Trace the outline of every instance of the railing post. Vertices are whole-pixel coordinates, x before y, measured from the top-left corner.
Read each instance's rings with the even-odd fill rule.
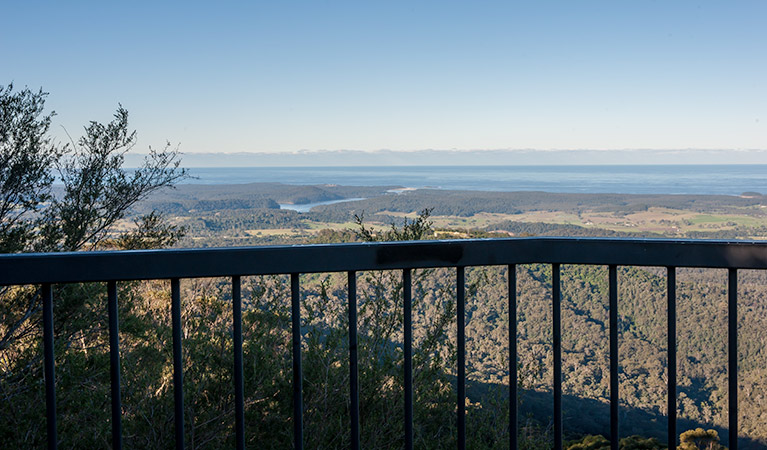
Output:
[[[510,450],[517,450],[518,446],[518,366],[517,343],[517,286],[516,265],[508,265],[508,299],[509,321],[509,350],[510,354],[509,359],[509,430]]]
[[[44,376],[46,400],[47,439],[48,449],[57,449],[56,399],[55,386],[55,357],[54,340],[53,317],[53,304],[52,287],[50,283],[44,283],[42,287],[43,317],[44,370]]]
[[[122,448],[121,398],[121,387],[119,340],[119,327],[118,308],[117,287],[115,281],[109,281],[107,285],[108,299],[109,338],[110,354],[110,369],[111,389],[112,411],[112,447],[117,450]]]
[[[619,367],[618,360],[618,306],[617,283],[617,266],[609,265],[609,325],[610,329],[609,333],[610,357],[610,426],[611,428],[610,437],[611,450],[618,450],[619,446],[619,392],[618,371]]]
[[[293,411],[294,433],[294,449],[299,450],[303,449],[303,392],[302,387],[303,377],[302,373],[301,340],[300,290],[299,277],[299,273],[292,273],[291,276],[292,340],[293,352]]]
[[[172,323],[173,345],[173,373],[174,395],[174,416],[176,449],[184,449],[184,407],[183,384],[183,365],[182,342],[181,316],[180,293],[180,280],[174,277],[171,281],[171,309]]]
[[[466,380],[465,361],[466,357],[465,344],[465,267],[457,267],[456,275],[457,281],[457,361],[458,366],[457,375],[457,448],[460,450],[465,449],[466,445],[465,402],[466,393],[465,384]]]
[[[245,449],[244,428],[244,388],[243,357],[242,316],[241,281],[241,276],[232,276],[233,325],[234,376],[235,404],[235,427],[236,449],[241,450]]]
[[[667,345],[668,385],[667,389],[668,393],[667,405],[668,415],[668,440],[669,448],[676,448],[677,436],[676,421],[677,423],[677,363],[676,340],[676,267],[667,267]]]
[[[357,311],[356,273],[352,271],[347,272],[348,284],[348,304],[349,326],[349,354],[350,362],[349,366],[350,374],[350,398],[351,446],[352,450],[359,450],[360,446],[359,411],[358,359]]]
[[[553,324],[553,378],[554,412],[553,422],[554,430],[554,446],[555,450],[561,450],[563,446],[562,402],[562,389],[561,385],[562,381],[561,368],[561,294],[560,271],[560,264],[555,264],[552,264],[552,302]]]
[[[405,426],[405,450],[413,450],[413,389],[412,364],[412,282],[410,269],[403,269],[403,301],[404,355],[404,390],[405,402],[404,406]]]
[[[738,446],[738,351],[737,335],[738,333],[737,300],[737,269],[731,267],[728,272],[728,372],[729,394],[729,450],[737,450]]]

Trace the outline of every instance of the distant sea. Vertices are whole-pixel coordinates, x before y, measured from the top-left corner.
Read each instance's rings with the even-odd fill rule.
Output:
[[[567,166],[399,166],[359,167],[244,167],[222,168],[190,168],[190,174],[195,177],[184,183],[209,184],[236,184],[260,182],[273,182],[302,185],[334,184],[350,186],[398,186],[412,188],[430,188],[450,190],[509,191],[540,191],[566,193],[688,194],[707,194],[739,195],[745,192],[758,192],[767,195],[767,164],[761,165],[619,165]]]

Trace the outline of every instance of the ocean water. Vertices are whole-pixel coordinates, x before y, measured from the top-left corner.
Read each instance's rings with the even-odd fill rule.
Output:
[[[247,167],[225,168],[192,168],[189,173],[196,178],[185,183],[214,184],[234,184],[260,182],[276,182],[301,185],[332,184],[355,186],[393,186],[458,190],[503,191],[534,191],[584,193],[675,194],[712,194],[739,195],[745,192],[758,192],[767,195],[767,164],[761,165],[693,165],[591,166],[394,166],[372,167]]]

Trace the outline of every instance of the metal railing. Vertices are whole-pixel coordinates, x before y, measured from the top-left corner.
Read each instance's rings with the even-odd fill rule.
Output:
[[[303,417],[299,273],[348,272],[350,428],[352,449],[360,447],[356,274],[361,270],[402,270],[404,313],[404,343],[405,448],[413,449],[412,296],[411,270],[417,268],[456,267],[457,295],[457,425],[458,448],[466,448],[465,389],[465,266],[508,265],[509,338],[510,448],[517,449],[517,322],[516,313],[517,293],[516,264],[549,263],[552,268],[554,448],[561,449],[563,444],[562,402],[561,309],[560,264],[604,265],[609,267],[610,442],[613,449],[618,449],[619,434],[617,266],[659,266],[667,268],[668,372],[668,435],[670,441],[677,436],[676,267],[728,268],[728,333],[729,449],[737,449],[738,412],[737,291],[737,269],[767,269],[767,242],[558,238],[520,238],[509,239],[460,240],[207,249],[0,255],[0,285],[40,284],[43,299],[44,361],[48,447],[57,448],[57,437],[53,337],[54,300],[53,283],[107,282],[108,298],[113,448],[122,448],[120,388],[119,325],[117,314],[117,281],[170,278],[173,339],[173,372],[176,448],[184,448],[182,336],[179,279],[186,278],[227,276],[232,278],[234,356],[235,430],[237,448],[244,448],[244,392],[243,385],[241,276],[250,275],[290,274],[291,285],[293,373],[293,416],[295,449],[303,448]]]

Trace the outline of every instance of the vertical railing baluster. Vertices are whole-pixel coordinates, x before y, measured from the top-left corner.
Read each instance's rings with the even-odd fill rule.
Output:
[[[42,284],[43,320],[44,367],[44,374],[46,405],[47,433],[47,441],[49,449],[57,449],[56,401],[55,384],[55,356],[54,341],[53,318],[53,302],[52,287],[50,283]]]
[[[617,282],[617,266],[609,265],[609,330],[610,362],[610,426],[611,430],[610,434],[611,450],[618,450],[619,446],[619,420],[618,411],[619,405],[618,360],[618,305]]]
[[[668,448],[676,448],[677,433],[676,432],[677,410],[677,366],[676,343],[676,267],[667,267],[667,345],[668,385],[667,389],[668,393],[667,405],[668,415]]]
[[[413,450],[413,389],[412,366],[412,283],[411,269],[403,269],[403,300],[404,356],[404,391],[405,401],[404,407],[405,425],[405,450]]]
[[[729,396],[729,450],[737,450],[738,446],[738,355],[737,332],[738,319],[737,314],[737,269],[731,267],[728,271],[728,370]]]
[[[184,449],[184,422],[183,377],[182,333],[181,322],[180,287],[180,280],[174,277],[171,281],[171,305],[173,348],[173,373],[174,395],[174,413],[176,449]]]
[[[554,449],[561,450],[563,446],[562,402],[562,396],[561,353],[561,297],[560,274],[560,264],[552,264],[552,301],[553,323],[553,383],[554,405]]]
[[[109,338],[110,356],[110,368],[111,390],[112,414],[112,449],[122,449],[121,395],[120,355],[119,350],[119,326],[118,309],[117,286],[115,281],[109,281],[107,285],[108,299]]]
[[[466,391],[465,388],[466,375],[465,366],[466,353],[465,348],[465,267],[457,267],[457,339],[457,411],[457,428],[458,438],[457,445],[458,449],[465,449],[466,445],[465,404]]]
[[[294,433],[294,449],[299,450],[303,449],[303,395],[302,386],[303,380],[301,354],[301,327],[300,304],[300,295],[299,274],[293,273],[291,277],[292,336],[293,358],[293,411]]]
[[[508,265],[508,299],[509,321],[509,384],[509,428],[510,450],[517,450],[518,446],[518,372],[517,337],[517,286],[516,265]]]
[[[232,276],[233,323],[234,378],[235,402],[235,427],[236,449],[241,450],[245,449],[244,426],[244,384],[243,361],[242,313],[241,282],[241,276]]]
[[[351,427],[350,432],[351,446],[352,450],[359,450],[360,446],[359,411],[358,358],[357,310],[356,272],[352,271],[347,272],[348,280],[348,304],[349,326],[349,349],[350,391],[350,419]]]
[[[676,448],[676,267],[666,267],[666,291],[667,313],[666,325],[668,329],[666,333],[668,341],[666,345],[668,353],[668,429],[668,448]]]

